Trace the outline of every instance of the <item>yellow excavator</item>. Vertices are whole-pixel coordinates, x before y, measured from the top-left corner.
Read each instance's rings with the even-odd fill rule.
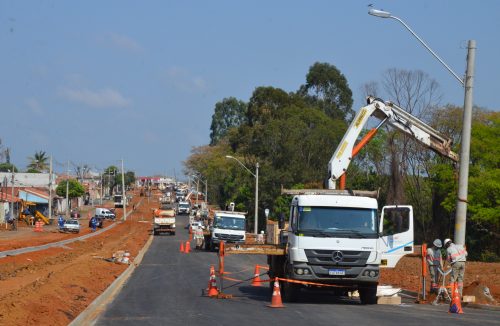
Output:
[[[35,209],[30,209],[30,207],[36,207],[36,203],[21,200],[20,220],[24,220],[27,225],[32,225],[35,219],[38,219],[44,222],[44,224],[48,225],[50,220],[39,211]],[[26,211],[27,208],[30,213],[28,214]],[[34,213],[33,214],[30,212],[34,211]]]

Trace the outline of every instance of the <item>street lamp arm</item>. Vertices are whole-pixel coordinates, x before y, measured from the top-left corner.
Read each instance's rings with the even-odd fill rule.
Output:
[[[444,67],[464,86],[464,80],[457,75],[437,54],[412,30],[403,20],[395,16],[391,16],[388,18],[392,18],[398,21],[416,38]]]
[[[235,160],[245,169],[253,176],[256,178],[256,175],[244,165],[241,161],[234,157],[229,155],[226,155],[226,158],[234,159]]]
[[[462,86],[466,86],[465,85],[464,79],[460,78],[437,54],[426,44],[424,40],[419,37],[404,21],[398,17],[394,16],[389,12],[387,11],[374,9],[370,9],[368,12],[370,15],[381,18],[391,18],[396,20],[400,22],[419,42],[439,61],[456,79],[460,82]]]

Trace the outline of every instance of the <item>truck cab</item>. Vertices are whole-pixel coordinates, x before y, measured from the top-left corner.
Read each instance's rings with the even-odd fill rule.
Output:
[[[215,211],[213,220],[213,224],[210,228],[210,236],[206,244],[213,251],[219,244],[222,241],[229,243],[245,243],[246,237],[245,233],[246,221],[245,213],[229,211]]]

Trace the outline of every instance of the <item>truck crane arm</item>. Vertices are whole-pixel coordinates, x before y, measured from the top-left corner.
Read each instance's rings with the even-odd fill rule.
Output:
[[[368,105],[360,109],[350,125],[339,145],[330,160],[328,166],[329,170],[328,189],[335,189],[336,182],[346,171],[353,157],[358,152],[352,153],[355,143],[371,115],[383,121],[370,132],[372,137],[383,124],[387,122],[395,128],[412,137],[420,143],[441,155],[450,159],[455,162],[459,161],[458,155],[451,150],[452,140],[444,136],[439,132],[393,103],[384,101],[375,97],[369,96],[367,100]]]

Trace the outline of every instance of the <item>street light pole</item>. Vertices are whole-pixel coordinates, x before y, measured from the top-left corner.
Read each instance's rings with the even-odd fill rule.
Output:
[[[127,200],[125,188],[124,173],[124,166],[123,159],[121,160],[122,178],[122,194],[123,212],[123,220],[126,221],[127,217],[126,212]]]
[[[260,163],[256,162],[256,169],[255,174],[248,169],[241,161],[234,157],[229,155],[227,155],[224,157],[235,160],[252,175],[254,176],[256,181],[255,184],[255,201],[254,222],[254,232],[256,236],[258,233],[258,188],[259,168],[259,164]]]
[[[456,209],[454,239],[457,244],[465,245],[465,237],[467,206],[468,184],[470,153],[471,127],[473,99],[473,86],[475,67],[475,56],[476,44],[475,40],[468,40],[467,66],[465,79],[460,78],[419,36],[401,19],[386,11],[374,9],[370,9],[368,14],[381,18],[391,18],[396,20],[402,24],[451,74],[458,80],[465,90],[464,99],[463,125],[461,143],[458,190]]]

